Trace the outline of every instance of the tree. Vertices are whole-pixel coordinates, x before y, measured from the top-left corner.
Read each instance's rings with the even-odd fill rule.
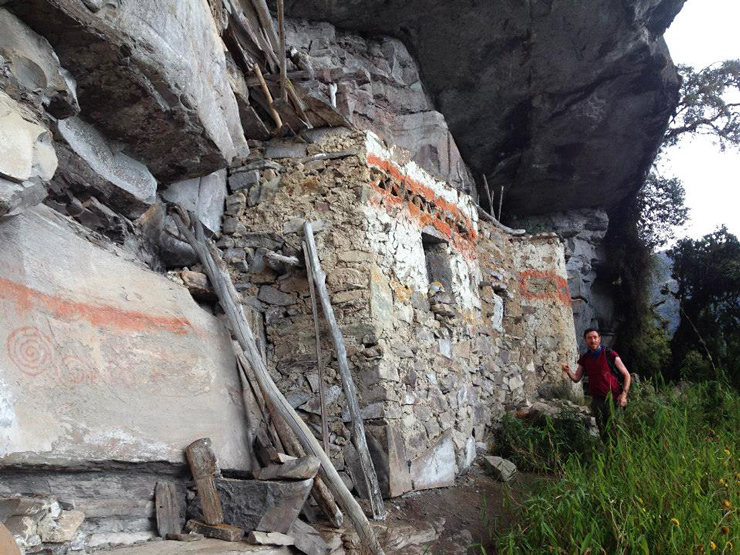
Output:
[[[652,252],[665,245],[675,237],[675,230],[686,222],[689,210],[685,205],[685,191],[680,179],[673,177],[667,177],[661,176],[654,167],[637,195],[637,208],[639,212],[638,231],[639,237]]]
[[[729,60],[698,70],[686,65],[677,66],[681,82],[679,103],[666,131],[660,151],[676,145],[683,136],[708,136],[715,140],[721,150],[731,147],[740,148],[740,60]],[[686,222],[689,210],[684,206],[684,188],[679,178],[662,176],[656,167],[659,156],[639,193],[637,201],[639,213],[638,228],[639,236],[652,251],[661,247],[674,238],[675,230]]]
[[[673,259],[673,276],[677,281],[678,287],[677,296],[681,304],[681,322],[672,342],[674,378],[681,367],[696,372],[696,368],[703,368],[705,372],[723,371],[736,386],[740,388],[740,240],[723,227],[699,240],[683,239],[668,253]],[[704,360],[703,367],[700,359]]]
[[[666,132],[663,146],[674,146],[683,135],[703,135],[712,137],[723,151],[728,146],[736,147],[740,146],[740,80],[740,60],[728,60],[707,67],[698,71],[689,66],[681,65],[677,69],[681,80],[679,104]]]

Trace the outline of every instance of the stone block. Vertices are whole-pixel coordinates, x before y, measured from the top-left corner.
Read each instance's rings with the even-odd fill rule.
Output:
[[[270,285],[261,286],[257,297],[260,301],[270,305],[285,306],[289,306],[294,304],[298,301],[295,295],[285,293]]]
[[[221,232],[222,217],[224,210],[224,204],[227,192],[226,183],[226,170],[219,170],[211,174],[198,178],[194,178],[176,182],[169,185],[161,195],[166,201],[179,204],[185,209],[194,213],[205,227],[218,236]]]
[[[150,172],[147,166],[125,154],[95,128],[76,116],[58,122],[58,130],[63,139],[80,160],[67,159],[65,166],[61,168],[62,173],[69,174],[92,173],[91,179],[86,180],[105,197],[106,202],[130,217],[137,217],[144,213],[156,200],[157,182]],[[78,181],[73,174],[70,180]],[[78,166],[87,164],[81,170]]]
[[[283,534],[275,532],[269,532],[251,531],[248,536],[246,541],[251,544],[258,545],[270,545],[289,546],[294,545],[295,541],[293,537]]]
[[[61,543],[71,541],[75,536],[77,531],[85,519],[85,515],[82,511],[74,510],[62,511],[58,518],[54,519],[50,517],[46,517],[39,522],[38,527],[38,532],[43,542],[56,543]]]
[[[242,171],[233,173],[228,177],[228,185],[231,192],[235,192],[244,189],[248,191],[255,185],[259,185],[260,175],[259,170]]]
[[[402,423],[392,420],[380,426],[366,425],[366,434],[372,460],[377,473],[381,491],[384,497],[397,497],[411,490],[412,484],[402,434],[398,428]]]
[[[220,497],[225,522],[250,531],[255,530],[269,532],[289,533],[290,526],[298,516],[310,492],[313,483],[312,479],[302,481],[286,482],[247,480],[222,479],[216,481],[216,487]],[[188,518],[201,519],[200,503],[197,497],[188,504]]]
[[[483,464],[486,469],[496,480],[504,482],[509,482],[515,474],[517,470],[516,465],[510,461],[497,456],[485,456],[483,459]]]
[[[48,182],[53,176],[56,170],[58,161],[52,142],[51,133],[30,110],[14,100],[0,89],[0,177],[19,183],[35,178]]]
[[[410,475],[414,490],[419,490],[450,486],[454,484],[457,467],[454,446],[450,430],[442,434],[430,448],[410,463]]]
[[[77,101],[74,81],[69,73],[60,66],[59,60],[48,41],[32,30],[20,20],[5,9],[0,9],[0,51],[12,80],[18,84],[17,91],[23,91],[22,97],[38,97],[40,103],[56,118],[63,119],[79,112],[79,106]],[[7,87],[10,91],[17,87]]]
[[[324,541],[319,532],[309,525],[299,520],[295,520],[291,526],[289,531],[289,535],[294,538],[294,547],[306,555],[328,555],[330,551],[328,544]]]
[[[306,145],[302,143],[290,142],[283,142],[275,141],[267,145],[264,156],[269,159],[292,158],[306,157]]]
[[[183,449],[196,437],[210,437],[223,469],[250,469],[242,396],[239,382],[230,337],[218,320],[198,306],[185,288],[126,259],[123,253],[107,251],[77,235],[79,227],[45,206],[38,206],[16,217],[0,220],[0,315],[0,363],[6,378],[0,385],[0,413],[9,442],[0,442],[0,467],[21,464],[72,465],[82,461],[104,461],[113,459],[125,462],[165,461],[180,464],[184,463]],[[126,414],[126,428],[121,428],[121,414]],[[18,258],[17,252],[34,254]]]

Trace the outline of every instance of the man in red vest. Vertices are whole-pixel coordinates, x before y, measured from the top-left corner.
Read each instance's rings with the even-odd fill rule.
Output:
[[[588,377],[589,385],[588,395],[592,397],[591,410],[600,432],[604,435],[610,415],[614,413],[615,405],[620,408],[625,407],[628,401],[628,393],[631,381],[630,375],[618,354],[614,351],[601,346],[601,337],[597,329],[589,328],[584,333],[584,339],[589,351],[579,358],[575,373],[571,372],[569,365],[565,363],[561,366],[570,380],[576,383],[580,381],[585,373]],[[623,379],[623,386],[615,372],[619,372]],[[614,372],[611,367],[616,367]]]

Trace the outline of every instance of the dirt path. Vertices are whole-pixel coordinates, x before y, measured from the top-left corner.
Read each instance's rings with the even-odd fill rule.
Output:
[[[425,552],[436,555],[481,554],[481,545],[485,550],[486,555],[490,555],[496,552],[493,546],[493,531],[503,529],[510,521],[515,509],[515,503],[522,500],[536,489],[538,476],[520,473],[508,484],[502,484],[491,479],[475,464],[466,475],[459,478],[455,486],[422,492],[389,501],[389,524],[394,522],[419,523],[419,528],[432,523],[437,529],[443,528],[439,538]],[[471,544],[479,545],[472,549]]]

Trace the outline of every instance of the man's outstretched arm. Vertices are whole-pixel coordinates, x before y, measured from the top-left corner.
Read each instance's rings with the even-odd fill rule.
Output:
[[[622,407],[626,406],[627,402],[627,395],[630,387],[631,381],[631,377],[629,371],[627,370],[620,357],[616,357],[614,360],[615,365],[624,377],[624,381],[623,385],[622,392],[617,398],[618,405]]]
[[[562,366],[563,372],[567,375],[569,379],[575,383],[577,383],[582,379],[584,371],[583,367],[578,363],[575,373],[571,373],[570,367],[568,363],[563,363]]]

